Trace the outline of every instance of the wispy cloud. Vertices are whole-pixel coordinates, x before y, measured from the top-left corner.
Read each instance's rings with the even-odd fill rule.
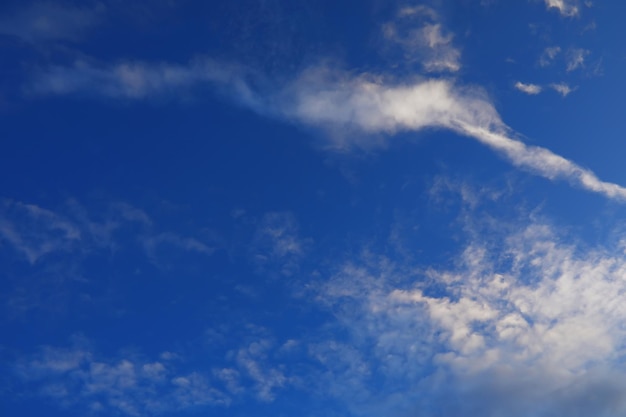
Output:
[[[0,207],[0,238],[24,255],[31,264],[46,254],[59,251],[65,252],[75,249],[82,239],[84,237],[78,225],[58,214],[35,205],[11,201],[4,201]]]
[[[345,150],[355,145],[365,147],[373,145],[372,136],[354,133],[384,134],[392,135],[399,131],[418,131],[435,128],[448,129],[476,140],[501,154],[515,165],[552,180],[564,179],[585,189],[621,200],[626,199],[626,189],[616,184],[601,181],[590,171],[544,148],[526,145],[502,122],[498,113],[484,91],[476,87],[463,86],[444,78],[395,81],[384,76],[366,73],[354,75],[324,66],[316,67],[303,72],[290,82],[267,91],[253,90],[241,75],[244,71],[230,72],[232,66],[219,64],[213,61],[201,60],[186,67],[182,66],[137,64],[131,67],[123,64],[108,68],[95,68],[83,65],[70,68],[59,67],[40,75],[33,85],[34,91],[60,94],[75,93],[95,93],[117,98],[145,98],[153,94],[162,94],[200,83],[208,83],[223,89],[236,101],[248,106],[262,114],[283,118],[322,128],[335,133],[330,135],[332,147]],[[583,64],[577,59],[574,68]],[[128,77],[126,68],[133,68]],[[178,76],[168,75],[171,71]]]
[[[64,40],[69,41],[78,41],[90,27],[96,24],[100,20],[105,9],[104,4],[97,2],[87,2],[79,7],[72,5],[49,1],[39,1],[15,10],[7,15],[0,17],[0,33],[17,37],[25,41],[33,43],[44,41]]]
[[[542,88],[540,85],[528,83],[530,84],[527,84],[519,81],[514,84],[515,88],[524,93],[531,95],[536,95],[542,92]]]
[[[518,90],[529,95],[538,95],[544,91],[544,87],[537,84],[517,82],[514,86]],[[573,92],[578,88],[574,87],[570,87],[567,83],[562,82],[560,83],[552,83],[546,86],[555,91],[564,97],[568,96],[568,95]]]
[[[185,65],[163,63],[159,64],[150,64],[135,62],[124,62],[110,66],[97,66],[84,61],[76,61],[72,67],[53,66],[36,74],[32,83],[25,89],[28,94],[70,94],[97,95],[117,99],[144,99],[170,93],[179,96],[188,88],[204,84],[225,85],[236,92],[236,97],[250,105],[255,98],[245,81],[245,70],[241,66],[222,64],[206,59],[196,59]]]
[[[539,64],[541,67],[545,67],[551,65],[555,59],[560,53],[562,49],[558,46],[554,46],[552,47],[548,47],[544,50],[539,59]]]
[[[579,48],[572,48],[567,51],[566,60],[567,58],[566,71],[570,72],[580,68],[584,67],[586,58],[590,53],[590,51],[585,49]]]
[[[311,239],[300,236],[299,225],[295,216],[289,212],[271,212],[265,214],[258,224],[251,250],[255,262],[261,266],[265,266],[271,264],[279,267],[283,275],[291,275],[297,271],[299,263],[311,243]]]
[[[148,256],[155,256],[155,252],[160,245],[172,245],[181,250],[206,254],[212,254],[215,249],[195,238],[184,236],[171,232],[161,232],[153,230],[151,218],[142,210],[122,202],[111,203],[104,214],[91,212],[75,200],[71,200],[65,205],[54,211],[43,208],[37,205],[5,200],[0,207],[0,238],[24,256],[32,265],[45,255],[64,252],[78,254],[103,248],[108,249],[115,245],[115,234],[132,224],[139,224],[142,228],[137,233],[136,238],[143,244]],[[103,219],[95,220],[95,216]]]
[[[552,225],[536,220],[522,224],[499,223],[489,225],[465,224],[470,236],[466,245],[447,267],[403,265],[382,256],[368,255],[359,260],[346,261],[320,290],[320,300],[336,314],[341,325],[351,336],[344,342],[354,348],[358,355],[346,355],[331,362],[316,349],[315,355],[355,389],[334,392],[358,410],[355,415],[376,415],[362,411],[361,404],[382,406],[377,415],[406,415],[417,410],[424,416],[493,415],[505,414],[516,417],[532,415],[614,415],[626,412],[625,391],[626,372],[621,359],[626,351],[626,334],[622,325],[626,312],[621,300],[626,292],[623,275],[626,270],[622,244],[607,248],[582,248],[564,239]],[[359,362],[359,355],[365,355],[366,360]]]
[[[424,6],[404,7],[399,11],[396,20],[383,24],[383,34],[385,39],[402,47],[405,52],[405,60],[421,62],[423,69],[427,72],[456,72],[461,68],[460,59],[461,54],[458,48],[453,45],[453,34],[446,31],[441,23],[438,14],[431,8]]]
[[[181,373],[174,362],[168,360],[148,361],[136,357],[104,358],[97,355],[87,346],[78,345],[68,348],[44,347],[37,353],[20,359],[14,369],[21,382],[32,388],[31,395],[48,397],[62,404],[85,410],[112,412],[118,414],[132,416],[152,415],[178,411],[204,405],[219,406],[228,406],[232,399],[218,387],[214,386],[208,378],[197,373]]]
[[[564,97],[568,96],[568,95],[576,90],[576,87],[570,87],[568,84],[564,83],[552,83],[554,84],[550,84],[550,88],[551,88],[560,94]]]
[[[578,0],[545,0],[546,5],[548,9],[556,9],[562,16],[571,17],[578,16],[580,12],[579,4]]]

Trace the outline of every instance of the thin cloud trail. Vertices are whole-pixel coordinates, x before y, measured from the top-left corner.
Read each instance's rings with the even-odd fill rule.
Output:
[[[412,82],[385,83],[385,76],[364,73],[355,75],[335,70],[326,66],[318,66],[304,71],[292,81],[261,90],[252,87],[255,83],[250,81],[265,79],[260,75],[241,67],[207,59],[197,59],[186,65],[172,64],[124,63],[108,67],[95,67],[82,62],[72,67],[56,67],[35,77],[27,90],[31,94],[92,95],[121,100],[145,100],[164,95],[183,95],[202,85],[212,86],[233,101],[262,115],[291,121],[331,131],[336,134],[329,136],[329,147],[337,149],[372,146],[371,137],[357,133],[384,134],[390,136],[399,131],[420,131],[426,129],[447,129],[472,138],[501,154],[514,165],[551,180],[562,179],[589,191],[620,201],[626,200],[626,187],[600,180],[593,172],[545,148],[527,145],[514,137],[516,133],[503,123],[497,111],[482,89],[459,85],[450,79],[418,79]]]

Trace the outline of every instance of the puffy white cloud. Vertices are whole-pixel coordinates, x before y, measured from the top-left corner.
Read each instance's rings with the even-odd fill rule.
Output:
[[[563,16],[569,17],[573,17],[579,15],[580,10],[578,4],[578,0],[545,0],[546,6],[550,9],[554,8]]]
[[[518,81],[514,84],[515,88],[524,93],[531,95],[536,95],[542,92],[542,87],[539,85],[534,84],[530,83],[529,84],[523,83]]]
[[[403,265],[382,257],[369,256],[346,264],[320,289],[320,300],[336,314],[341,324],[351,335],[346,342],[359,352],[368,369],[365,375],[360,368],[350,367],[346,358],[330,364],[344,381],[349,381],[362,393],[358,401],[402,405],[399,415],[421,410],[416,415],[432,416],[485,415],[508,415],[516,417],[539,415],[611,416],[626,413],[626,371],[621,360],[626,352],[626,307],[622,301],[626,291],[626,264],[622,245],[582,249],[574,243],[565,243],[555,228],[546,223],[530,221],[524,225],[497,222],[489,227],[465,226],[471,231],[467,245],[446,267]],[[355,399],[339,392],[347,402]],[[358,411],[356,415],[377,415]]]

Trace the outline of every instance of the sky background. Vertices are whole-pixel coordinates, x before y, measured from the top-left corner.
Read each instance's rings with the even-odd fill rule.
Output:
[[[282,0],[194,1],[190,0],[6,1],[0,7],[0,414],[4,416],[71,416],[474,417],[623,416],[626,412],[626,187],[623,94],[626,89],[625,5],[618,2],[563,0],[302,1]]]

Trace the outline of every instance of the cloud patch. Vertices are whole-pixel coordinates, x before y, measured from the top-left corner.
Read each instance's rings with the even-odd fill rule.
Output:
[[[515,83],[514,87],[518,90],[526,94],[531,95],[536,95],[542,92],[542,88],[540,85],[529,83],[530,84],[523,83],[519,81]]]
[[[576,90],[576,87],[570,87],[568,84],[564,83],[552,83],[554,84],[550,84],[550,88],[562,95],[564,97],[568,96],[568,95]]]
[[[621,301],[626,292],[623,242],[610,247],[583,248],[574,243],[567,243],[557,230],[546,222],[530,221],[524,225],[500,223],[491,218],[489,226],[465,223],[469,236],[467,243],[447,267],[404,265],[371,253],[357,261],[347,261],[320,290],[320,301],[337,315],[339,323],[351,334],[345,342],[366,357],[367,368],[350,366],[350,357],[340,358],[333,365],[343,380],[350,381],[360,394],[356,401],[339,391],[335,394],[353,405],[356,415],[377,415],[363,410],[372,407],[382,407],[378,415],[460,416],[471,415],[549,416],[553,415],[610,416],[626,413],[626,372],[621,359],[626,352],[626,334],[622,324],[626,316],[626,308]]]
[[[568,50],[566,57],[566,71],[570,72],[580,68],[584,67],[586,59],[590,53],[590,51],[585,49],[579,48],[572,48]]]
[[[405,54],[405,60],[420,62],[424,70],[429,73],[438,72],[458,72],[461,67],[460,59],[461,55],[460,51],[453,43],[454,36],[444,28],[437,13],[431,8],[423,6],[401,8],[395,20],[384,24],[382,30],[384,38],[389,42],[401,46]]]
[[[383,134],[390,136],[401,131],[417,132],[427,129],[447,129],[476,140],[492,149],[517,166],[549,179],[564,179],[582,188],[619,200],[626,200],[626,189],[616,184],[602,181],[590,171],[544,148],[526,145],[501,120],[497,111],[483,90],[477,87],[463,86],[444,78],[419,78],[399,81],[387,76],[367,73],[355,74],[334,69],[324,65],[307,69],[291,81],[266,89],[253,89],[246,78],[255,78],[254,72],[247,70],[232,71],[236,66],[222,64],[209,60],[197,60],[187,66],[164,64],[120,64],[110,67],[94,67],[84,64],[68,68],[56,67],[36,77],[31,86],[32,92],[60,94],[95,94],[124,99],[143,99],[166,93],[179,94],[192,86],[208,84],[228,94],[233,100],[262,114],[294,121],[323,129],[330,133],[330,146],[344,151],[354,146],[367,147],[374,145],[371,134]]]
[[[562,16],[569,17],[573,17],[578,16],[580,12],[579,3],[577,0],[545,0],[545,3],[548,9],[556,9]]]

